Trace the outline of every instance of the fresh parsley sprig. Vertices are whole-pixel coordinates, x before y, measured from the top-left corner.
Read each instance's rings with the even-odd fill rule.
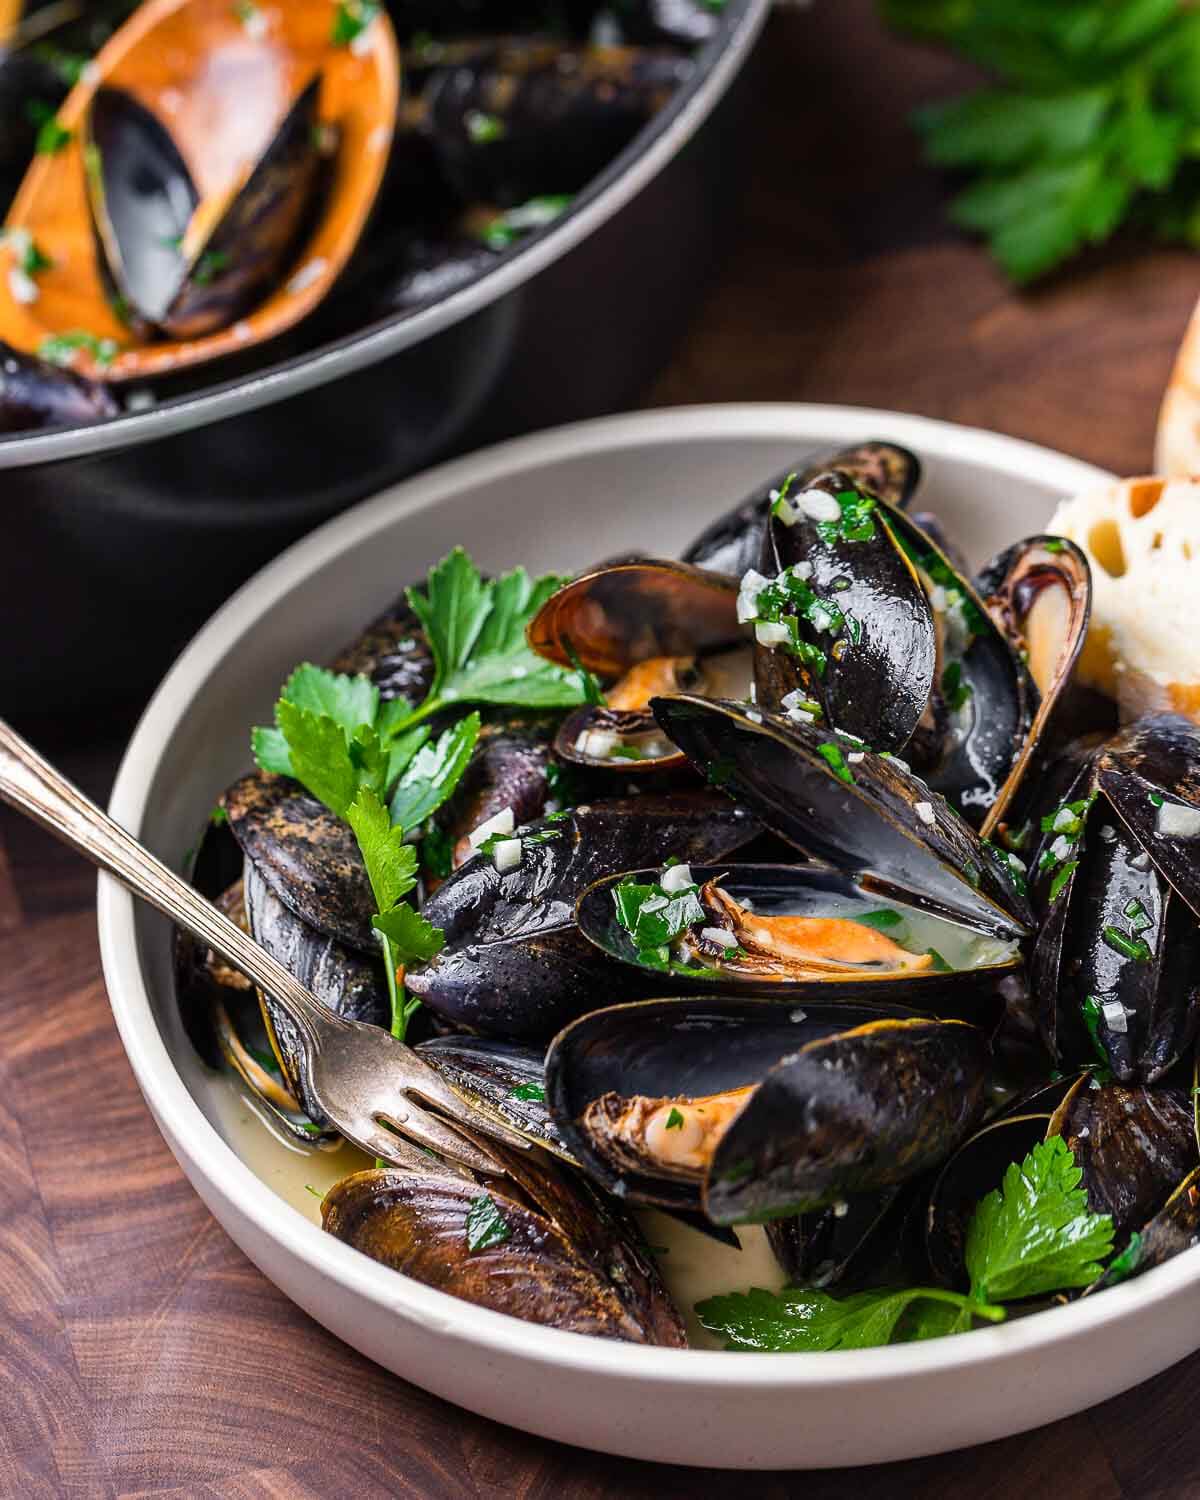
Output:
[[[1098,1278],[1114,1243],[1111,1216],[1091,1213],[1081,1183],[1082,1173],[1065,1141],[1056,1135],[1036,1145],[1022,1163],[1010,1165],[1000,1186],[979,1203],[968,1229],[964,1257],[971,1288],[967,1294],[929,1287],[872,1289],[840,1299],[815,1288],[791,1288],[775,1295],[759,1288],[709,1299],[695,1308],[704,1327],[725,1337],[729,1349],[769,1351],[818,1351],[859,1348],[966,1332],[981,1321],[1000,1322],[1006,1317],[1005,1303],[1089,1285]]]
[[[1087,246],[1103,242],[1127,219],[1138,219],[1164,238],[1200,245],[1200,179],[1193,167],[1200,152],[1200,14],[1188,0],[1144,0],[1122,5],[1103,0],[972,0],[882,0],[887,21],[916,37],[946,45],[989,70],[998,85],[924,108],[916,118],[930,161],[971,172],[975,178],[951,205],[956,222],[986,236],[997,259],[1015,282],[1028,283]]]

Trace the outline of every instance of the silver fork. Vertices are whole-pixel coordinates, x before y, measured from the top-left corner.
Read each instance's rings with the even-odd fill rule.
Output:
[[[0,719],[0,799],[36,821],[221,956],[279,1002],[296,1027],[302,1046],[304,1071],[313,1095],[340,1134],[371,1155],[404,1167],[424,1164],[410,1141],[472,1171],[504,1175],[505,1167],[476,1135],[469,1139],[416,1102],[418,1098],[447,1117],[516,1149],[528,1149],[529,1143],[494,1117],[482,1114],[463,1099],[413,1050],[379,1028],[336,1016],[248,935],[144,847],[53,768],[7,724]]]

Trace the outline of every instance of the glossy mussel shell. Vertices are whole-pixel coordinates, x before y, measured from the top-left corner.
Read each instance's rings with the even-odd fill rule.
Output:
[[[786,485],[793,492],[807,487],[816,476],[834,469],[843,473],[858,487],[899,507],[907,503],[919,484],[921,470],[918,458],[906,448],[886,441],[870,440],[825,454],[803,456],[702,531],[682,554],[684,562],[741,578],[748,569],[758,567],[766,518],[772,501]]]
[[[1033,921],[1004,864],[951,808],[894,758],[879,755],[818,727],[798,724],[743,704],[681,696],[654,700],[653,709],[664,729],[708,779],[754,813],[767,828],[812,857],[840,869],[856,872],[863,888],[1006,940],[1022,938]],[[847,757],[862,754],[862,761],[852,763]]]
[[[881,935],[919,955],[932,948],[953,967],[949,973],[935,965],[907,972],[885,967],[843,968],[814,977],[775,976],[721,964],[716,957],[673,966],[672,979],[700,992],[757,995],[785,1002],[875,1000],[969,1019],[986,1027],[994,1018],[994,984],[1021,964],[1017,945],[973,934],[959,924],[939,920],[903,904],[886,902],[857,877],[819,865],[728,864],[691,868],[692,879],[700,886],[710,880],[754,917],[802,917],[873,918],[862,927],[864,938]],[[618,922],[613,897],[615,887],[625,880],[645,884],[660,880],[662,870],[654,868],[606,877],[584,892],[575,911],[580,932],[598,948],[621,962],[646,968],[648,973],[662,973],[641,962],[631,936]]]
[[[592,1013],[558,1034],[546,1057],[546,1084],[549,1107],[571,1150],[589,1173],[624,1200],[687,1210],[699,1206],[718,1224],[782,1217],[902,1183],[943,1159],[966,1134],[979,1108],[989,1048],[982,1032],[966,1023],[919,1018],[893,1008],[856,1003],[785,1008],[760,999],[654,999]],[[755,1089],[725,1130],[705,1170],[666,1167],[637,1140],[622,1139],[618,1128],[631,1100],[687,1101],[746,1087]]]
[[[785,649],[758,645],[755,654],[756,703],[776,711],[786,696],[796,691],[820,703],[825,722],[862,739],[880,751],[902,752],[925,712],[934,683],[937,649],[935,624],[924,587],[880,511],[865,518],[865,534],[849,540],[842,532],[823,540],[819,528],[822,523],[801,512],[790,524],[772,509],[767,514],[758,571],[769,580],[800,564],[809,571],[808,583],[815,595],[844,613],[844,625],[819,629],[800,611],[795,616],[802,639],[821,656],[822,671],[815,671]],[[834,470],[809,479],[803,491],[793,484],[789,496],[861,494],[848,474]]]
[[[1055,739],[1052,732],[1088,629],[1092,593],[1090,567],[1082,551],[1067,539],[1041,535],[1022,540],[995,557],[979,574],[974,584],[992,621],[1019,657],[1024,657],[1040,698],[1029,731],[1000,793],[988,811],[980,830],[985,838],[1028,804],[1039,779],[1034,773],[1045,758],[1045,747]]]
[[[1079,763],[1074,777],[1043,813],[1092,798],[1081,832],[1061,858],[1052,858],[1059,834],[1051,827],[1032,856],[1033,889],[1041,921],[1030,960],[1038,1022],[1051,1053],[1066,1066],[1103,1060],[1121,1082],[1156,1082],[1186,1055],[1200,1029],[1200,929],[1194,905],[1198,897],[1196,851],[1200,838],[1176,836],[1193,818],[1200,836],[1200,732],[1190,721],[1162,715],[1139,722]],[[1125,1017],[1105,1014],[1114,1003],[1120,1003]],[[1171,809],[1164,824],[1161,808]]]
[[[548,1326],[626,1341],[684,1347],[684,1326],[631,1219],[543,1153],[531,1160],[504,1159],[511,1175],[502,1181],[480,1181],[430,1163],[428,1169],[362,1171],[341,1181],[322,1200],[322,1219],[325,1230],[385,1265],[463,1300]],[[502,1231],[472,1250],[468,1233],[482,1203]]]
[[[95,379],[119,381],[163,374],[251,346],[288,329],[320,304],[360,237],[383,177],[400,90],[395,38],[384,10],[374,16],[359,47],[333,46],[331,9],[326,0],[303,0],[261,8],[266,24],[261,36],[227,0],[148,0],[112,37],[68,96],[57,117],[71,137],[58,152],[36,156],[10,208],[7,227],[25,229],[54,265],[36,274],[37,300],[16,302],[2,277],[0,337],[20,351],[34,354],[47,337],[81,329],[119,348],[112,360],[96,359],[86,347],[75,354],[74,369]],[[198,212],[188,220],[184,247],[222,253],[207,262],[198,285],[193,275],[170,320],[173,336],[146,340],[114,311],[93,232],[88,182],[98,169],[107,177],[110,207],[126,162],[114,177],[103,160],[114,111],[92,109],[102,90],[110,103],[120,99],[120,151],[138,146],[143,166],[155,173],[154,203],[163,208],[168,180],[186,214],[188,191],[178,169],[184,162]],[[337,134],[336,150],[325,165],[324,195],[286,266],[278,262],[267,286],[265,250],[284,240],[294,197],[279,187],[316,149],[297,103],[317,79],[316,122]],[[117,273],[161,257],[140,239],[135,255],[131,223],[120,239]],[[239,316],[227,294],[251,284],[257,301]],[[152,140],[131,121],[149,114],[157,124]],[[0,251],[0,267],[7,272],[13,250]],[[104,146],[99,163],[89,147]],[[104,125],[105,141],[89,134]],[[213,328],[218,309],[225,323]]]

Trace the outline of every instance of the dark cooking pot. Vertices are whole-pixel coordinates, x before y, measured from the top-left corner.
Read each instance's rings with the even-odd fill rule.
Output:
[[[291,541],[353,501],[445,457],[520,431],[616,410],[638,395],[669,353],[712,265],[736,189],[741,88],[734,88],[764,19],[770,0],[730,0],[721,30],[698,56],[695,74],[677,96],[554,226],[458,292],[427,308],[261,371],[95,427],[16,435],[0,440],[4,516],[0,556],[0,710],[24,714],[142,694],[155,682],[181,645],[233,588]]]

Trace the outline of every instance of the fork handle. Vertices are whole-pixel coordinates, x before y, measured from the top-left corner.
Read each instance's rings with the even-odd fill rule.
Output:
[[[7,723],[0,718],[0,798],[28,816],[175,922],[274,997],[280,1004],[315,1053],[330,1031],[344,1023],[323,1006],[284,968],[222,912],[151,853],[41,757]]]

